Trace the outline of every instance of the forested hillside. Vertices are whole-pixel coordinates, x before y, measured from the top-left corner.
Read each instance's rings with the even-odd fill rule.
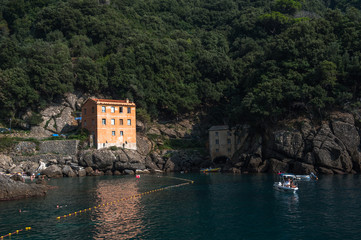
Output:
[[[361,96],[361,0],[260,0],[256,1],[242,0],[75,0],[1,0],[0,6],[0,113],[3,119],[10,117],[18,118],[27,110],[38,111],[58,96],[69,91],[78,90],[86,93],[99,94],[119,99],[128,98],[135,101],[140,110],[154,118],[165,116],[175,117],[198,109],[207,110],[217,108],[219,119],[226,117],[234,122],[248,120],[279,120],[291,114],[308,114],[319,116],[329,109],[355,105]]]

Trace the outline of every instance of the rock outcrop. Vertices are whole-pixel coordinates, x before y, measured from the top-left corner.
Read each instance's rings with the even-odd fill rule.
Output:
[[[47,191],[47,187],[43,185],[22,183],[24,182],[20,181],[15,181],[6,176],[2,175],[0,175],[0,201],[11,200],[26,198],[32,197],[43,196],[45,195]]]
[[[239,169],[243,172],[271,172],[275,173],[280,171],[287,172],[292,172],[300,174],[307,174],[314,172],[329,174],[352,173],[361,172],[361,167],[360,136],[359,131],[355,125],[353,114],[337,112],[330,115],[330,119],[321,123],[320,125],[313,125],[309,119],[302,119],[293,122],[293,126],[289,124],[287,127],[280,127],[276,129],[268,129],[262,137],[262,142],[255,141],[256,135],[248,135],[246,141],[242,142],[239,150],[233,157],[230,165]],[[240,132],[241,136],[246,134]]]
[[[63,99],[57,103],[53,103],[44,110],[40,112],[43,120],[40,126],[35,126],[31,128],[30,137],[39,138],[48,137],[54,134],[61,134],[69,132],[75,130],[79,126],[79,122],[76,121],[73,113],[80,110],[81,105],[86,98],[79,94],[70,93],[66,93]]]
[[[59,166],[55,165],[52,165],[48,167],[42,171],[41,170],[41,174],[45,175],[50,178],[59,178],[63,177],[63,173],[62,170]]]

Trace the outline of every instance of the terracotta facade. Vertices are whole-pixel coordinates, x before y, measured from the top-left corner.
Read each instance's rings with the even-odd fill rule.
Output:
[[[114,146],[136,150],[136,104],[127,100],[116,100],[102,99],[88,98],[82,106],[82,127],[88,130],[92,136],[91,140],[97,149]]]

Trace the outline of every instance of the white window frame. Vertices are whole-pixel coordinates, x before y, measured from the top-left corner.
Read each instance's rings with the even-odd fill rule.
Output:
[[[131,126],[131,119],[127,119],[127,125],[130,126]]]
[[[106,106],[102,106],[102,112],[106,112]]]
[[[106,119],[102,119],[102,125],[106,125]]]
[[[115,134],[115,131],[112,131],[112,136],[115,136],[116,132]]]
[[[115,111],[115,107],[112,106],[111,109],[111,113],[114,113]]]
[[[111,125],[115,125],[115,119],[111,119]]]

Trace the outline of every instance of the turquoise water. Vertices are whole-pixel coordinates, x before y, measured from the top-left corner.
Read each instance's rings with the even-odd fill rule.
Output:
[[[142,175],[140,179],[130,176],[67,178],[48,181],[50,185],[57,186],[57,189],[49,191],[47,197],[9,202],[0,202],[0,236],[30,226],[32,230],[11,236],[11,239],[208,239],[354,239],[361,239],[361,175],[321,176],[318,182],[303,182],[299,184],[299,193],[293,194],[275,191],[272,186],[276,176],[270,175],[178,174],[170,176]],[[114,205],[109,205],[84,213],[58,220],[56,217],[130,196],[157,188],[183,183],[180,179],[168,178],[171,176],[192,179],[195,183],[148,194],[136,199],[122,201]]]

